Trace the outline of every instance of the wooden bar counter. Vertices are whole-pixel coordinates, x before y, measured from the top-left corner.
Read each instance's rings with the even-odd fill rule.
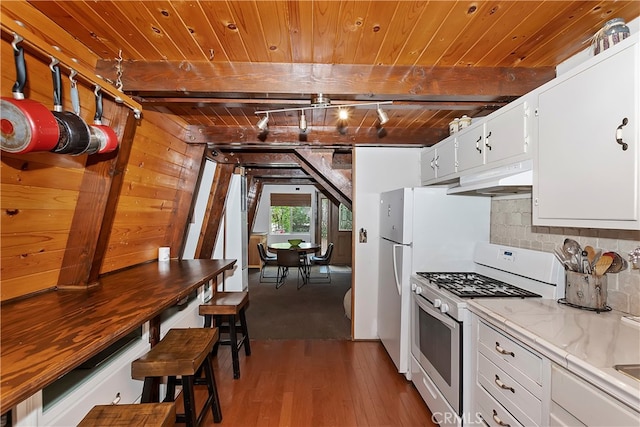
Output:
[[[14,406],[76,367],[144,323],[151,320],[207,282],[233,266],[237,260],[231,259],[216,260],[201,259],[197,260],[176,260],[146,263],[101,277],[99,286],[91,289],[78,291],[51,291],[21,300],[6,303],[1,306],[0,348],[0,413],[4,414]]]

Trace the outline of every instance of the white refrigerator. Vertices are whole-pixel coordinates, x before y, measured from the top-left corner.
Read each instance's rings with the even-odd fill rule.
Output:
[[[428,187],[414,188],[405,188],[381,193],[380,204],[380,240],[377,324],[379,337],[399,371],[409,378],[410,346],[410,311],[411,295],[409,282],[411,274],[421,271],[467,271],[471,269],[474,244],[478,241],[489,241],[491,197],[447,195],[446,188]]]

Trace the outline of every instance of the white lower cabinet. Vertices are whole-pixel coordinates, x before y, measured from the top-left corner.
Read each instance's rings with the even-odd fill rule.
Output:
[[[476,347],[474,354],[475,366],[473,412],[479,415],[490,426],[520,425],[531,426],[546,426],[548,422],[548,408],[547,404],[545,380],[549,378],[550,362],[526,346],[482,321],[474,315],[473,328]]]
[[[550,419],[553,425],[566,426],[576,425],[599,426],[640,426],[640,413],[614,398],[593,385],[587,382],[563,368],[554,364],[552,368],[551,383],[551,398],[552,402]]]

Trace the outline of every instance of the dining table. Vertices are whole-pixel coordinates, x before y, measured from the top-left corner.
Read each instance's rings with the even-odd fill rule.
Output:
[[[288,242],[281,242],[277,243],[273,243],[268,245],[268,249],[273,252],[277,252],[281,250],[295,250],[301,254],[306,254],[318,252],[321,248],[321,245],[318,243],[302,242],[299,244],[294,246]]]
[[[294,250],[297,251],[300,256],[303,263],[302,268],[304,273],[303,282],[305,283],[309,280],[311,272],[311,266],[308,259],[308,254],[312,254],[321,250],[321,245],[318,243],[302,242],[297,245],[293,245],[288,242],[280,242],[276,243],[272,243],[268,245],[268,250],[273,252]]]

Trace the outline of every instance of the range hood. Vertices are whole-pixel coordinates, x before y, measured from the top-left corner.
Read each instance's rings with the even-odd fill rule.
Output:
[[[532,159],[510,164],[490,169],[467,175],[462,175],[459,180],[459,185],[449,188],[447,194],[490,196],[515,195],[518,194],[531,194],[531,188],[533,179],[532,168]]]

